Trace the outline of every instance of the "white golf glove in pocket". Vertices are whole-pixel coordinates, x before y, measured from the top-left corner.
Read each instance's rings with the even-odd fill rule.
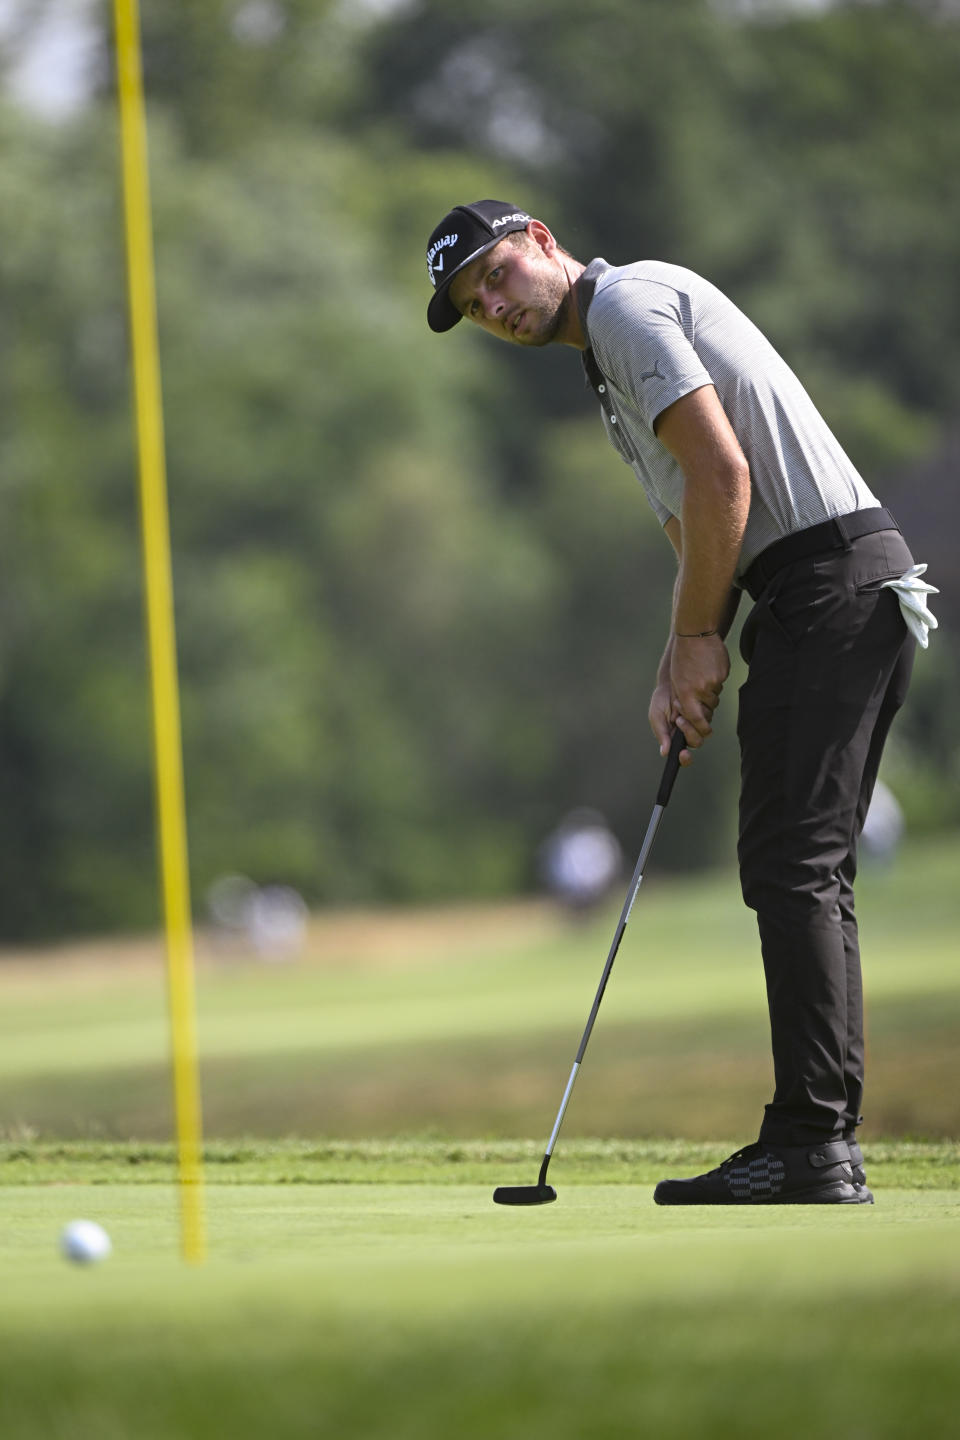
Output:
[[[928,568],[926,564],[915,564],[897,579],[885,581],[880,588],[889,588],[895,591],[905,622],[921,647],[925,649],[928,645],[928,631],[938,628],[938,622],[927,606],[926,598],[927,594],[938,594],[939,590],[921,579]]]

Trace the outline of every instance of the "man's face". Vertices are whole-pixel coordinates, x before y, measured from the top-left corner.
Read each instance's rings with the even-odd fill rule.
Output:
[[[565,317],[569,299],[569,284],[563,268],[526,232],[520,244],[515,236],[507,237],[458,274],[450,286],[450,297],[463,316],[498,338],[526,346],[544,346],[554,340]]]

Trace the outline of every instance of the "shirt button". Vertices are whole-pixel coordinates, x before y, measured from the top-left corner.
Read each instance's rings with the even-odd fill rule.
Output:
[[[602,394],[606,392],[606,387],[603,383],[598,386],[598,391]]]
[[[611,414],[610,419],[611,424],[615,425],[617,422],[617,417]]]

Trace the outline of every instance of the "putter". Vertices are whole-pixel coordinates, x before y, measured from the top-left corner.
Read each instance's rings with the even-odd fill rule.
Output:
[[[499,1205],[530,1206],[551,1203],[557,1199],[557,1192],[553,1186],[546,1183],[546,1175],[553,1151],[617,953],[642,881],[644,868],[679,769],[679,755],[687,742],[679,729],[674,733],[651,817],[600,982],[545,1152],[536,1184],[525,1186],[501,1186],[495,1189],[492,1200]]]

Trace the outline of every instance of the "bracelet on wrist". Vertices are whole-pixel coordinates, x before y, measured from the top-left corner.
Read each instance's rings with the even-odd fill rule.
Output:
[[[676,638],[706,638],[719,634],[718,629],[714,628],[698,632],[675,632]]]

